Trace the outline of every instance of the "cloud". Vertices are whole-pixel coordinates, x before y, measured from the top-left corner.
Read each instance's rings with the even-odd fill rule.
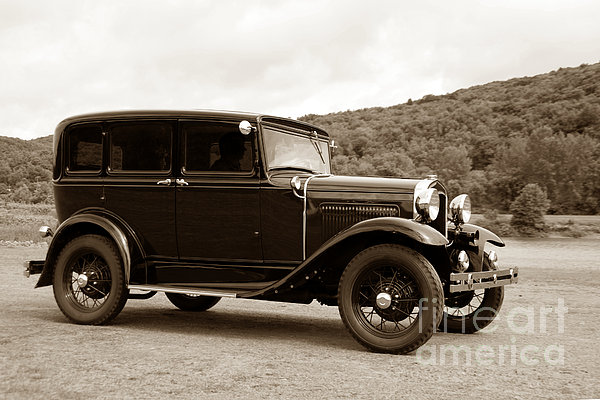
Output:
[[[439,94],[490,81],[546,72],[561,67],[597,62],[600,51],[600,29],[595,20],[600,4],[584,0],[562,1],[422,1],[418,2],[298,1],[175,1],[165,2],[136,0],[99,2],[76,2],[58,0],[51,2],[0,1],[0,50],[4,56],[1,64],[0,134],[28,138],[49,134],[60,119],[77,113],[120,108],[210,108],[246,110],[295,117],[309,113],[325,113],[366,107],[395,105],[430,93]]]

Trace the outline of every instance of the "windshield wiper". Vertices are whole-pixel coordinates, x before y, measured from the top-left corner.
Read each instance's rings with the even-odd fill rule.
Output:
[[[314,137],[311,136],[310,139],[311,142],[315,148],[319,155],[323,164],[326,164],[325,159],[324,161],[323,153],[318,142],[318,135],[316,131],[313,131]]]
[[[273,171],[282,170],[296,170],[308,172],[313,174],[317,173],[316,172],[308,168],[295,166],[279,166],[277,167],[273,167],[268,169],[269,172]]]

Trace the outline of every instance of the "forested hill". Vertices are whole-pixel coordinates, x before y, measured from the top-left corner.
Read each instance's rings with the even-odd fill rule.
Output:
[[[414,177],[435,173],[446,183],[451,196],[464,192],[471,194],[475,210],[492,209],[505,211],[526,184],[537,183],[545,190],[551,203],[550,212],[564,214],[596,214],[600,212],[600,63],[572,68],[564,68],[545,74],[476,86],[440,96],[428,95],[419,100],[385,108],[378,107],[323,115],[309,115],[299,118],[325,128],[340,146],[333,157],[336,174],[351,174]]]
[[[15,138],[0,136],[0,200],[31,203],[45,203],[52,202],[51,176],[52,160],[52,136],[49,136],[27,141]]]
[[[408,177],[421,177],[435,172],[447,186],[451,197],[463,192],[470,193],[477,212],[487,209],[505,211],[526,184],[537,183],[545,190],[551,203],[550,212],[564,214],[600,213],[600,63],[572,68],[566,68],[533,77],[518,78],[464,89],[442,96],[427,95],[421,99],[386,108],[379,107],[321,115],[308,115],[299,119],[324,127],[340,145],[334,155],[334,173],[351,174]],[[0,200],[26,202],[51,202],[51,136],[28,141],[0,136]]]

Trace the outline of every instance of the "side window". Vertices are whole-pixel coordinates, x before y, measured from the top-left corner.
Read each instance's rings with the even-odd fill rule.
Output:
[[[67,172],[100,172],[102,165],[102,130],[100,125],[88,124],[75,126],[69,129],[67,133]]]
[[[243,136],[239,131],[238,124],[234,123],[212,122],[183,122],[182,126],[183,142],[182,151],[183,167],[185,172],[211,172],[215,171],[228,172],[250,172],[253,168],[253,157],[252,144],[250,135]]]
[[[122,172],[127,171],[155,171],[166,172],[171,170],[171,150],[173,123],[162,121],[138,121],[125,123],[116,123],[110,126],[110,171]]]

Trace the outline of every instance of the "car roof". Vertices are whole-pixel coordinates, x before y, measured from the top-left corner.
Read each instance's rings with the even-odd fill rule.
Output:
[[[109,111],[81,114],[66,118],[58,124],[55,130],[54,141],[54,151],[56,152],[59,140],[66,127],[74,123],[98,121],[104,121],[125,119],[168,118],[176,119],[185,118],[231,119],[238,120],[248,120],[257,122],[263,120],[291,127],[318,131],[323,136],[329,136],[324,130],[311,124],[293,119],[273,116],[264,114],[249,112],[217,110],[199,109],[197,110],[125,110]]]
[[[60,122],[56,128],[55,133],[60,134],[69,125],[73,123],[124,119],[147,118],[203,118],[247,120],[258,121],[264,119],[286,125],[299,127],[301,126],[312,129],[317,130],[322,134],[329,136],[322,129],[311,124],[293,119],[273,116],[265,114],[236,111],[214,110],[121,110],[119,111],[109,111],[83,114],[77,115],[67,118]]]
[[[108,120],[126,118],[150,118],[154,117],[161,118],[179,118],[194,117],[198,118],[207,117],[215,118],[248,119],[255,120],[263,114],[245,112],[214,110],[118,110],[114,111],[108,111],[76,115],[65,119],[58,124],[56,131],[60,131],[72,123],[99,120]]]

